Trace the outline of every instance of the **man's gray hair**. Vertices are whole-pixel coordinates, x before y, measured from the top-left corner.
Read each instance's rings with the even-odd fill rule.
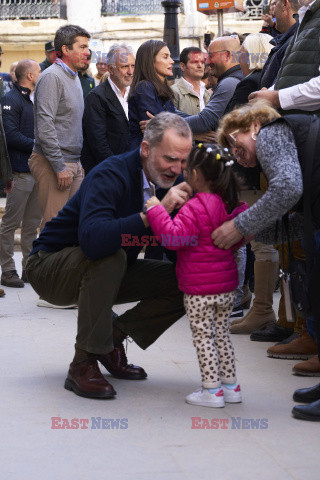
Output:
[[[162,112],[151,119],[146,128],[143,138],[143,140],[149,143],[150,147],[154,147],[154,146],[162,141],[164,134],[167,130],[172,129],[180,136],[186,138],[190,138],[192,134],[191,130],[187,122],[181,117],[175,114],[168,112]]]
[[[133,52],[132,48],[124,43],[118,44],[120,43],[114,43],[110,48],[107,54],[107,64],[110,65],[114,65],[121,55],[121,59],[122,58],[122,54],[125,55],[129,55],[129,54],[134,56],[134,52]]]

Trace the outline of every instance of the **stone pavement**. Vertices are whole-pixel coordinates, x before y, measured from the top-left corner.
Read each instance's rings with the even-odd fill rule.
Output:
[[[81,398],[62,388],[73,353],[77,311],[40,308],[36,306],[37,296],[29,284],[23,289],[6,289],[6,297],[0,298],[1,312],[1,414],[0,477],[5,480],[96,480],[100,479],[125,480],[319,480],[319,449],[320,445],[319,424],[296,420],[291,417],[293,391],[297,388],[308,387],[318,383],[319,379],[293,376],[290,371],[296,361],[272,359],[266,357],[266,349],[270,344],[251,342],[247,336],[233,335],[237,361],[238,376],[243,390],[243,403],[216,409],[187,405],[183,399],[200,384],[198,367],[186,316],[179,321],[145,352],[132,343],[128,345],[128,360],[144,367],[148,373],[148,379],[143,381],[125,381],[108,377],[118,393],[115,400],[100,401]],[[52,429],[54,416],[57,425],[67,425],[74,418],[81,419],[81,425],[88,428],[70,429]],[[194,429],[191,424],[207,426],[215,418],[217,429]],[[21,258],[21,253],[16,254],[18,272]],[[124,305],[116,307],[118,313],[129,306]]]

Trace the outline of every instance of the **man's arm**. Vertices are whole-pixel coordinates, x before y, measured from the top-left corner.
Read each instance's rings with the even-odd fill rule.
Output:
[[[10,97],[6,96],[1,100],[1,104],[3,109],[2,118],[3,116],[3,124],[6,137],[7,146],[20,151],[31,154],[34,143],[34,139],[26,136],[21,133],[19,127],[21,112],[21,107]]]
[[[226,78],[220,82],[205,108],[197,115],[191,116],[182,115],[188,123],[193,133],[197,134],[206,132],[216,130],[220,119],[224,114],[226,108],[234,93],[237,84],[240,80],[233,77],[229,78]]]
[[[128,234],[140,236],[145,232],[145,228],[140,212],[135,213],[126,217],[118,217],[118,208],[128,187],[126,180],[110,167],[103,170],[92,171],[85,179],[82,185],[82,202],[79,221],[78,236],[80,246],[88,259],[95,260],[113,254],[122,248],[122,235]]]
[[[320,109],[320,75],[311,79],[307,82],[303,83],[276,91],[273,86],[268,90],[263,89],[253,93],[249,96],[249,100],[267,99],[274,108],[282,108],[283,110],[300,109],[298,110],[314,111]]]
[[[320,109],[320,75],[311,79],[307,82],[300,84],[287,88],[279,90],[279,99],[280,105],[283,110],[297,109],[310,111],[314,111]]]

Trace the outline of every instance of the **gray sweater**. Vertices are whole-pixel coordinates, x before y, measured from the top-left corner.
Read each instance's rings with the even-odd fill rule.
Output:
[[[208,131],[216,130],[218,126],[219,121],[225,113],[228,104],[233,96],[238,83],[244,78],[241,70],[236,67],[232,67],[224,74],[222,79],[219,82],[214,92],[206,106],[198,115],[189,116],[185,114],[181,115],[181,112],[176,112],[185,118],[194,134],[204,133]]]
[[[268,181],[268,190],[254,205],[233,220],[236,227],[242,235],[247,236],[255,233],[255,240],[264,243],[281,243],[282,239],[281,221],[277,226],[277,221],[295,205],[303,195],[303,179],[293,134],[289,126],[283,123],[276,123],[264,128],[259,132],[256,143],[256,151],[257,159]],[[303,215],[295,213],[289,216],[290,231],[290,240],[298,239],[303,237]]]
[[[78,74],[74,77],[59,65],[53,64],[42,73],[37,83],[35,91],[34,111],[35,125],[35,143],[34,148],[35,152],[44,155],[50,163],[57,174],[65,169],[65,162],[75,162],[79,161],[82,148],[83,139],[82,132],[82,119],[84,108],[83,94]]]

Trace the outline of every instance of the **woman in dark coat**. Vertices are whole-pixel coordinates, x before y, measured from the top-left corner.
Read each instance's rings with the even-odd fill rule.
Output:
[[[139,123],[142,120],[148,120],[147,111],[153,115],[155,115],[163,111],[175,112],[175,108],[173,102],[173,93],[167,81],[167,77],[172,76],[172,69],[173,61],[166,43],[158,40],[150,40],[143,43],[139,48],[137,52],[134,75],[128,101],[129,105],[129,129],[130,129],[128,150],[132,150],[138,147],[141,143],[143,135],[140,128]]]
[[[251,93],[258,90],[262,70],[270,52],[273,46],[270,42],[272,38],[270,35],[262,33],[255,34],[251,34],[246,37],[241,47],[239,59],[242,72],[245,78],[238,83],[233,96],[228,105],[226,113],[234,109],[234,107],[248,103],[248,98]]]

